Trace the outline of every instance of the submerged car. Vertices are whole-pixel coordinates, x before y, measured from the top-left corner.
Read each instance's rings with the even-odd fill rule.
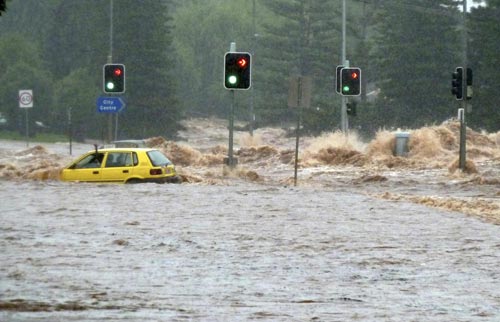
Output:
[[[153,182],[160,183],[177,183],[181,181],[172,162],[159,150],[150,148],[113,148],[97,149],[98,148],[83,155],[61,171],[60,177],[62,181],[129,183]]]

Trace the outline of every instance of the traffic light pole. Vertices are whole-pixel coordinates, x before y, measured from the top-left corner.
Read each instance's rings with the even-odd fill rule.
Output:
[[[342,65],[345,67],[349,67],[349,63],[346,59],[346,0],[343,0],[342,3]],[[341,95],[341,129],[344,134],[347,135],[348,129],[347,105],[347,97]]]
[[[463,0],[463,18],[462,22],[463,32],[462,39],[463,37],[463,57],[462,80],[462,111],[459,111],[460,131],[459,158],[459,167],[462,171],[466,171],[466,123],[465,118],[466,112],[470,112],[467,101],[468,97],[467,89],[468,91],[467,80],[467,52],[468,48],[467,43],[467,26],[466,22],[467,8],[467,0]]]
[[[298,168],[298,155],[299,147],[300,133],[300,129],[302,114],[302,77],[300,76],[298,77],[297,86],[297,116],[296,139],[295,153],[294,170],[294,186],[297,186]]]
[[[228,166],[232,169],[234,168],[236,164],[235,163],[233,153],[233,143],[234,121],[234,116],[235,94],[235,90],[231,90],[231,105],[229,119],[229,135],[228,156]]]
[[[113,0],[110,0],[110,6],[109,10],[110,10],[109,16],[110,20],[109,31],[109,49],[108,64],[112,64],[113,48],[113,9],[114,5],[113,4]],[[113,115],[109,113],[108,118],[108,125],[107,142],[109,143],[113,141],[112,136],[113,138]]]

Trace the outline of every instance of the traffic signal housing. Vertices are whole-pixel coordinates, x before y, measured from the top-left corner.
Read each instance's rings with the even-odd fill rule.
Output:
[[[342,68],[340,73],[341,75],[340,89],[341,95],[346,96],[359,96],[361,93],[361,69],[356,67],[346,67]]]
[[[224,88],[231,90],[248,90],[251,86],[251,55],[246,52],[229,52],[225,54],[225,57]]]
[[[341,73],[342,69],[346,66],[340,65],[336,67],[336,91],[339,95],[341,92]]]
[[[455,96],[457,100],[463,100],[463,68],[461,67],[457,67],[454,73],[452,73],[452,86],[451,93]]]
[[[473,73],[471,68],[467,68],[466,75],[466,96],[467,100],[471,100],[473,95]]]
[[[105,93],[121,93],[125,92],[125,65],[121,64],[105,64],[103,68],[103,87]]]

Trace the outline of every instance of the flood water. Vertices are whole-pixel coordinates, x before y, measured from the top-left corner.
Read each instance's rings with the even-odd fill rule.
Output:
[[[0,216],[0,321],[368,321],[498,321],[500,317],[500,226],[488,224],[455,212],[446,212],[406,202],[375,199],[368,196],[340,190],[258,185],[237,181],[231,186],[205,185],[99,185],[52,182],[20,182],[0,180],[1,209]]]
[[[335,133],[302,140],[297,187],[293,179],[293,139],[278,129],[258,129],[252,139],[236,133],[235,155],[240,160],[237,169],[229,172],[221,166],[226,154],[226,123],[214,120],[195,120],[187,123],[181,141],[173,142],[160,137],[148,139],[149,144],[163,150],[175,164],[184,182],[176,185],[139,184],[129,185],[67,183],[57,180],[60,169],[78,155],[93,148],[91,144],[75,143],[71,157],[66,143],[42,144],[0,140],[0,322],[107,321],[319,321],[500,321],[500,134],[468,133],[468,170],[462,173],[453,166],[458,145],[456,124],[448,124],[415,130],[411,135],[409,155],[404,158],[392,156],[393,133],[380,133],[368,145]]]

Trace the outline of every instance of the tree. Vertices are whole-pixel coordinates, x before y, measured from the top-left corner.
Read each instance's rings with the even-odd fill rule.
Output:
[[[106,61],[109,50],[109,1],[103,0],[94,1],[92,7],[84,1],[61,0],[59,4],[54,8],[55,16],[52,22],[47,39],[44,43],[44,59],[56,79],[63,78],[76,69],[83,67],[94,73],[94,84],[100,80],[100,73],[103,65]]]
[[[0,19],[0,34],[7,33],[15,33],[23,35],[27,39],[40,45],[47,38],[50,27],[50,23],[55,18],[53,8],[62,0],[46,0],[42,1],[36,0],[29,0],[17,1],[7,0],[7,11]]]
[[[500,44],[500,26],[497,19],[500,15],[500,0],[491,0],[486,2],[486,7],[481,7],[472,10],[469,16],[469,63],[474,73],[474,94],[471,102],[473,107],[469,123],[474,126],[482,128],[491,131],[498,131],[500,128],[500,105],[498,102],[498,88],[500,88],[500,76],[497,70],[500,63],[500,58],[498,54],[498,44]]]
[[[296,75],[312,77],[313,82],[313,100],[311,105],[315,108],[311,118],[305,113],[305,122],[311,128],[317,127],[317,120],[329,120],[320,128],[331,127],[333,118],[333,96],[335,68],[340,61],[339,49],[340,45],[340,20],[334,18],[340,16],[334,1],[290,0],[268,0],[263,2],[274,16],[272,21],[268,21],[264,26],[264,32],[258,47],[259,65],[260,69],[256,74],[258,81],[256,85],[259,97],[258,104],[258,112],[263,119],[273,122],[278,122],[284,120],[290,120],[287,104],[287,97],[290,77]]]
[[[0,68],[3,72],[0,77],[0,111],[8,120],[7,129],[23,131],[24,127],[23,118],[24,117],[20,110],[18,100],[18,91],[24,89],[29,89],[33,90],[34,102],[34,107],[30,113],[31,119],[43,121],[45,124],[49,123],[48,112],[52,104],[51,76],[43,67],[39,51],[36,45],[19,34],[5,34],[0,39]]]
[[[224,115],[227,110],[226,93],[223,87],[224,54],[228,51],[231,42],[236,42],[238,51],[252,51],[250,45],[252,36],[251,25],[251,11],[250,1],[246,0],[229,1],[211,0],[203,1],[185,1],[181,7],[176,11],[174,20],[175,30],[174,44],[177,54],[177,60],[176,69],[180,85],[180,93],[188,110],[191,115]],[[239,93],[240,102],[245,102],[240,98],[246,98],[248,93]]]
[[[168,1],[144,0],[138,5],[136,0],[115,1],[115,8],[114,21],[115,29],[113,56],[113,61],[126,64],[127,83],[125,97],[127,106],[122,118],[122,127],[126,136],[143,137],[154,135],[174,136],[179,128],[178,122],[183,114],[182,108],[177,99],[177,85],[174,64],[175,51],[172,46],[172,39]]]
[[[88,102],[89,97],[94,97],[98,89],[95,84],[94,80],[94,76],[89,73],[88,69],[80,68],[71,71],[67,76],[63,78],[55,84],[54,97],[54,105],[50,112],[52,120],[52,127],[60,133],[66,133],[67,129],[69,114],[70,112],[73,126],[73,134],[76,139],[81,141],[86,138],[105,138],[103,131],[105,121],[104,116],[96,114],[96,106]]]
[[[126,109],[120,114],[120,129],[122,135],[137,137],[156,135],[174,136],[178,128],[178,121],[183,112],[176,102],[176,87],[173,64],[174,53],[171,46],[172,39],[168,7],[169,1],[145,0],[138,5],[137,1],[131,0],[113,1],[112,20],[110,2],[106,0],[94,1],[92,7],[83,1],[62,0],[56,9],[56,18],[51,29],[50,36],[45,47],[45,58],[56,79],[63,79],[70,75],[88,75],[87,80],[92,82],[85,88],[96,88],[95,92],[88,91],[86,99],[82,98],[88,106],[94,106],[98,96],[102,94],[102,66],[110,60],[115,63],[122,63],[126,65],[126,91],[123,97],[127,105]],[[73,74],[75,70],[83,69],[87,71]]]
[[[460,49],[453,45],[459,43],[456,32],[459,21],[458,11],[452,1],[418,0],[412,4],[391,2],[383,5],[379,10],[373,55],[372,58],[378,74],[377,85],[380,89],[380,94],[377,103],[378,126],[411,127],[440,122],[457,114],[450,93],[450,73],[460,60]]]

